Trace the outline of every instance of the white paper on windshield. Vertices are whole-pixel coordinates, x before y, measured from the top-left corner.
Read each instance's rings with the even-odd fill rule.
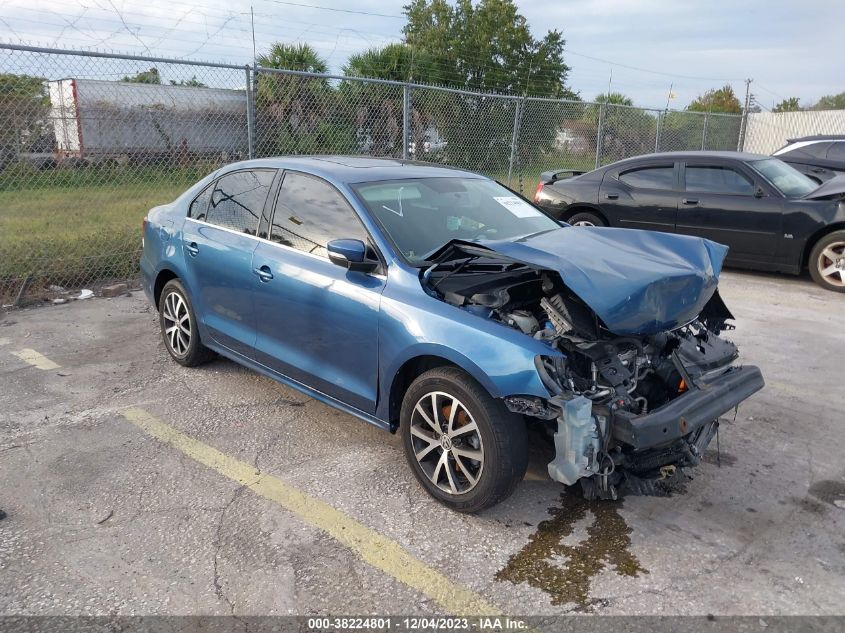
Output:
[[[494,198],[497,202],[506,208],[515,216],[519,218],[542,216],[542,213],[520,198],[515,196],[500,196]]]

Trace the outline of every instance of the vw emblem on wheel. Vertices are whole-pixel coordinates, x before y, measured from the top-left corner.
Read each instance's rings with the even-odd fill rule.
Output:
[[[441,448],[445,451],[450,451],[453,446],[452,441],[448,435],[444,433],[440,438],[440,442]]]

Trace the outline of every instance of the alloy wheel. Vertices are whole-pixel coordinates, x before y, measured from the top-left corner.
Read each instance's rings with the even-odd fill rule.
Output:
[[[433,484],[446,493],[458,495],[467,493],[477,485],[482,473],[484,462],[484,451],[479,429],[471,413],[457,398],[445,392],[437,391],[427,393],[419,399],[414,408],[411,419],[410,430],[414,455],[423,472]]]
[[[596,226],[593,222],[586,220],[581,220],[572,224],[572,226],[581,227],[592,227]]]
[[[824,248],[819,255],[817,263],[817,268],[821,277],[828,283],[837,287],[845,287],[845,242],[833,242]]]
[[[174,354],[181,357],[187,354],[191,342],[192,328],[190,314],[184,298],[177,292],[171,292],[165,297],[163,312],[165,338]]]

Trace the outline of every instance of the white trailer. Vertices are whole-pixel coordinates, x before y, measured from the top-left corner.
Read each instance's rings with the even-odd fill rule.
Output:
[[[51,116],[60,157],[76,157],[94,161],[106,158],[126,158],[184,153],[234,155],[247,153],[247,99],[244,91],[190,86],[134,83],[70,78],[47,82],[51,107]]]

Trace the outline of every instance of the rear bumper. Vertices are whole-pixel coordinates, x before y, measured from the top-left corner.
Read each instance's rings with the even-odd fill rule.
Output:
[[[694,388],[651,413],[638,416],[628,412],[617,412],[613,418],[613,438],[637,449],[653,448],[673,441],[689,434],[734,408],[754,393],[760,390],[765,384],[760,370],[755,366],[733,367],[732,369],[708,382],[698,381]]]

